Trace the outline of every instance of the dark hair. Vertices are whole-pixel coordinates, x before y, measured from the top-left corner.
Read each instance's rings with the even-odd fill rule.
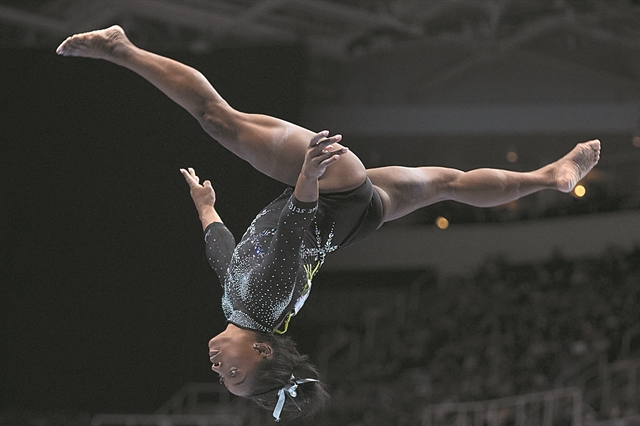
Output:
[[[252,394],[246,397],[261,407],[273,411],[278,400],[278,391],[289,383],[292,374],[298,379],[304,379],[308,378],[320,380],[320,376],[316,367],[308,361],[308,356],[300,354],[297,349],[295,342],[287,336],[272,334],[257,333],[260,342],[269,344],[273,350],[273,355],[259,363],[256,369],[254,385]],[[284,406],[282,410],[281,417],[286,420],[310,418],[325,408],[328,404],[330,396],[326,389],[326,385],[318,381],[298,385],[295,403],[287,394]]]

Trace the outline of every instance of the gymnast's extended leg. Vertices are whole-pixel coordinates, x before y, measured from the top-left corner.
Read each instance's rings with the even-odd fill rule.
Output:
[[[57,53],[67,56],[78,56],[103,59],[132,70],[148,80],[195,117],[207,133],[228,149],[268,176],[293,186],[301,169],[307,145],[315,133],[291,123],[268,116],[242,113],[231,108],[220,96],[202,74],[190,67],[170,59],[140,49],[133,45],[118,25],[106,29],[71,36],[58,47]],[[320,192],[336,192],[352,189],[360,185],[368,174],[381,196],[385,210],[385,221],[393,220],[437,201],[452,200],[483,207],[499,205],[543,189],[551,188],[567,192],[599,161],[600,141],[591,141],[578,146],[558,161],[533,172],[521,173],[492,169],[480,169],[464,173],[458,170],[433,167],[410,168],[402,167],[386,167],[367,170],[353,153],[342,155],[340,161],[328,169],[320,181]],[[342,148],[337,142],[336,149]]]
[[[523,173],[497,169],[478,169],[467,172],[441,167],[421,167],[413,168],[392,166],[366,170],[367,174],[381,196],[384,208],[385,222],[399,218],[415,210],[440,201],[451,200],[479,207],[490,207],[503,204],[544,189],[553,189],[568,193],[597,163],[600,156],[600,143],[597,139],[574,146],[570,152],[558,160],[535,171]]]
[[[153,84],[197,119],[206,132],[226,148],[248,162],[260,172],[289,185],[294,185],[300,172],[307,147],[315,133],[286,121],[263,115],[242,113],[232,108],[217,92],[200,72],[186,65],[141,49],[132,44],[120,26],[113,26],[107,29],[78,34],[68,38],[57,48],[57,53],[64,56],[77,56],[107,60],[135,72]],[[366,177],[364,166],[353,153],[349,152],[341,156],[340,161],[328,169],[320,180],[320,192],[337,192],[353,189],[363,183]],[[335,150],[343,147],[338,143],[334,143]]]

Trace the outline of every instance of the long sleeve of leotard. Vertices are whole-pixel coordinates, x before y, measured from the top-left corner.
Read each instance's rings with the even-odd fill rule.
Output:
[[[223,223],[219,222],[212,222],[205,230],[205,247],[207,259],[211,267],[215,272],[221,285],[224,286],[224,279],[231,260],[232,254],[235,248],[235,240],[233,236]]]
[[[278,225],[267,251],[265,258],[262,262],[262,271],[263,277],[259,281],[271,283],[263,289],[266,294],[270,294],[275,299],[283,296],[287,297],[292,294],[295,284],[299,278],[302,263],[301,250],[305,233],[315,215],[317,208],[317,202],[301,202],[292,195],[280,215]]]

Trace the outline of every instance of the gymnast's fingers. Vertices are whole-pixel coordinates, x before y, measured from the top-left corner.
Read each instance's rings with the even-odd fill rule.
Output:
[[[342,147],[341,149],[328,151],[323,151],[323,154],[317,157],[318,165],[324,167],[332,164],[339,160],[342,155],[348,152],[348,147]]]
[[[195,180],[192,174],[193,169],[189,168],[189,171],[188,171],[184,169],[180,169],[180,173],[181,172],[190,188],[192,188],[198,185],[197,177],[197,175]]]
[[[329,135],[329,133],[327,130],[323,130],[312,137],[310,143],[310,147],[315,147],[321,140]]]

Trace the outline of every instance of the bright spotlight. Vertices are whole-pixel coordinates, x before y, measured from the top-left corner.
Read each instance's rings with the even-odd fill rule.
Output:
[[[443,229],[443,230],[448,228],[449,224],[449,221],[445,218],[441,216],[439,216],[438,218],[437,216],[435,223],[438,228]]]
[[[575,196],[578,198],[583,198],[586,193],[586,189],[583,185],[579,184],[577,185],[576,185],[573,191],[574,196]]]

